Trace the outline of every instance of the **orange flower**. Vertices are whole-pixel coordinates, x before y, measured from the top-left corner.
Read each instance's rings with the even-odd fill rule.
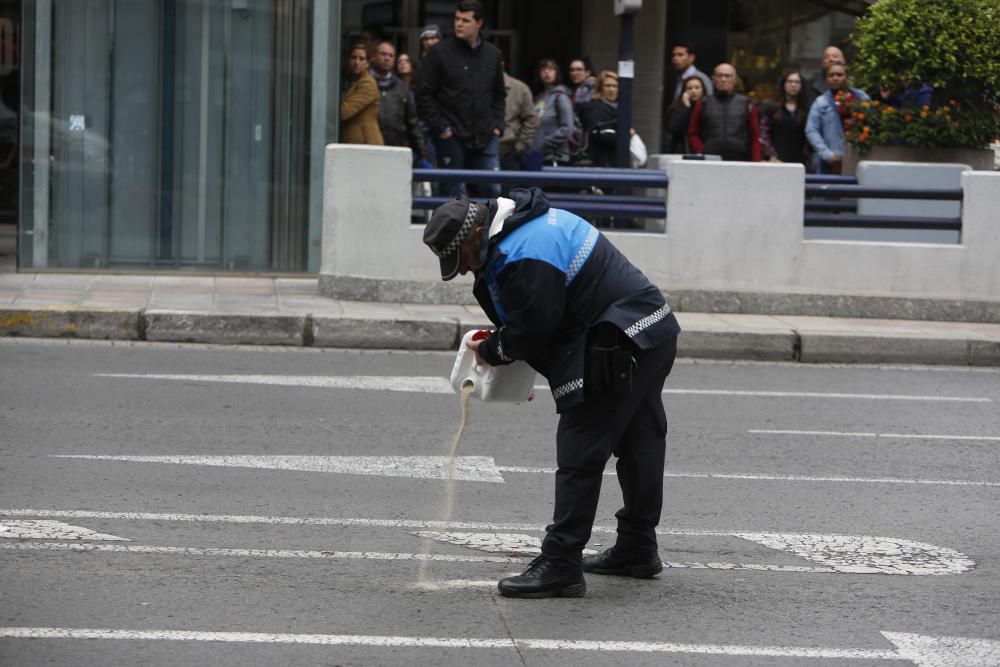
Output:
[[[867,101],[863,101],[861,105],[864,108],[868,108],[870,105],[871,104]]]
[[[864,126],[861,131],[865,134],[869,134],[871,130],[872,129],[868,126]]]
[[[913,119],[912,115],[908,114],[905,114],[904,116],[904,120],[907,122],[909,122],[913,120]]]
[[[929,105],[928,105],[924,104],[926,105],[922,105],[921,109],[924,111],[925,111],[929,110]]]
[[[922,110],[924,111],[921,111],[920,116],[922,118],[926,118],[928,117],[928,113],[926,110]]]
[[[958,104],[955,99],[951,99],[948,101],[948,105],[953,106],[957,106]]]
[[[877,101],[877,100],[872,103],[874,105],[872,106],[879,107],[880,105],[880,101]]]

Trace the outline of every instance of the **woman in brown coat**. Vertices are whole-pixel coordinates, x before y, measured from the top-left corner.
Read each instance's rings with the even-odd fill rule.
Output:
[[[340,105],[340,143],[354,144],[384,145],[384,140],[378,124],[378,109],[380,96],[376,82],[368,71],[369,63],[366,48],[362,45],[357,45],[351,48],[348,60],[347,71],[350,83]]]

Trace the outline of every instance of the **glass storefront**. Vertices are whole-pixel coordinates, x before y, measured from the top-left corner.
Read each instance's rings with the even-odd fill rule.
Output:
[[[19,256],[21,268],[164,269],[301,272],[310,269],[310,226],[318,226],[311,200],[322,179],[309,178],[317,163],[313,154],[326,143],[326,123],[313,123],[313,2],[304,0],[24,0],[22,48],[27,55],[23,76],[21,213]]]

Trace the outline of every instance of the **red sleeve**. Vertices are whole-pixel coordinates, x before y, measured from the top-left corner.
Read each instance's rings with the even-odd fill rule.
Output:
[[[691,150],[695,153],[699,154],[703,153],[704,144],[700,135],[700,123],[702,111],[702,104],[700,99],[693,108],[691,113],[688,128],[688,137]]]
[[[751,161],[758,162],[762,162],[760,135],[760,125],[759,116],[755,105],[750,104],[748,108],[748,125],[750,145]]]

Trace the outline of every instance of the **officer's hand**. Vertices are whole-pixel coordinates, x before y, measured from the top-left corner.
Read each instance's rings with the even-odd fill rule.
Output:
[[[450,127],[440,134],[440,139],[445,140],[450,138],[453,136],[453,132]]]
[[[474,340],[469,340],[466,344],[468,348],[474,351],[476,358],[476,363],[481,366],[486,364],[486,363],[480,354],[478,348],[482,342],[483,339],[472,339]]]

